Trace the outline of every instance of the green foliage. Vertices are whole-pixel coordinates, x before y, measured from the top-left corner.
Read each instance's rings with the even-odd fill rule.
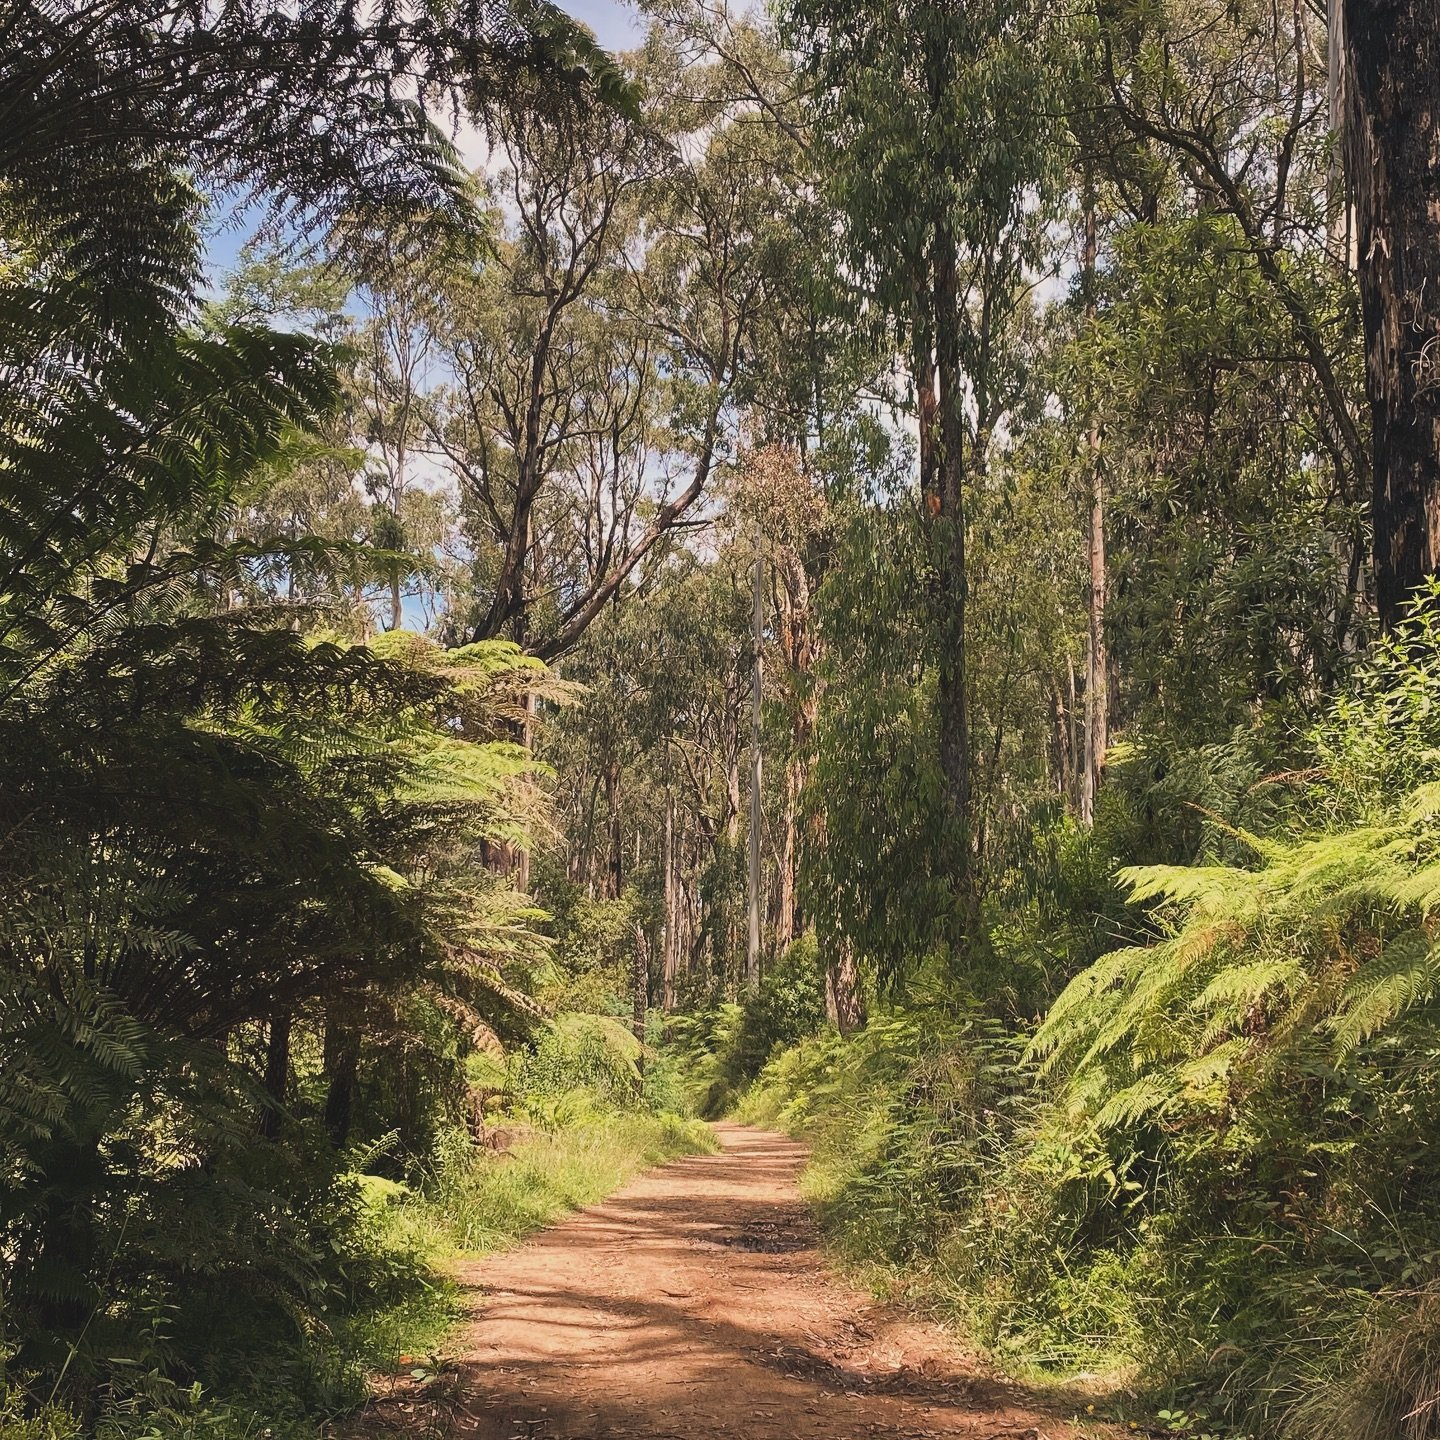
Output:
[[[277,1309],[267,1315],[250,1297],[237,1305],[237,1284],[264,1264],[262,1234],[274,1239],[275,1213],[243,1223],[239,1214],[202,1214],[171,1242],[176,1253],[195,1257],[189,1280],[203,1295],[176,1294],[170,1303],[149,1302],[149,1347],[119,1361],[94,1428],[86,1428],[74,1410],[55,1405],[32,1407],[22,1390],[0,1390],[0,1432],[9,1440],[169,1440],[241,1440],[261,1427],[288,1440],[312,1440],[315,1414],[353,1406],[364,1394],[366,1371],[399,1369],[411,1355],[439,1352],[459,1313],[458,1294],[447,1268],[457,1251],[472,1255],[511,1245],[570,1210],[602,1198],[636,1173],[663,1160],[716,1148],[707,1128],[672,1115],[592,1115],[556,1130],[526,1134],[504,1155],[478,1148],[464,1130],[444,1133],[415,1187],[363,1174],[341,1175],[318,1206],[316,1272],[329,1268],[328,1284],[304,1299],[313,1308],[304,1327],[296,1329],[295,1297],[276,1293]],[[207,1358],[203,1384],[179,1386],[170,1378],[178,1351]],[[214,1261],[225,1255],[224,1269],[215,1271],[196,1241],[215,1223]],[[247,1224],[258,1232],[254,1254],[246,1248]]]
[[[545,1029],[536,1044],[519,1060],[512,1084],[524,1113],[544,1123],[555,1116],[555,1107],[574,1100],[581,1091],[592,1106],[618,1111],[634,1105],[641,1095],[643,1046],[623,1023],[609,1017],[572,1011],[556,1017]]]
[[[773,1053],[819,1031],[826,1023],[824,982],[815,938],[807,936],[793,944],[764,974],[759,989],[741,1005],[732,1004],[673,1018],[670,1023],[668,1049],[677,1056],[683,1084],[697,1113],[711,1118],[729,1112],[763,1068]]]
[[[1077,977],[1055,1003],[1035,1045],[1064,1076],[1072,1102],[1099,1131],[1179,1113],[1230,1109],[1240,1095],[1266,1089],[1290,1074],[1350,1065],[1385,1030],[1431,1000],[1435,987],[1430,921],[1440,899],[1433,818],[1440,800],[1434,781],[1435,601],[1433,594],[1366,665],[1318,733],[1322,766],[1313,782],[1313,813],[1328,815],[1336,828],[1279,839],[1235,831],[1253,857],[1250,865],[1148,866],[1122,872],[1134,902],[1149,904],[1170,933],[1159,944],[1114,952]],[[1398,759],[1380,737],[1403,742]],[[1402,776],[1419,787],[1405,793],[1395,785]]]
[[[244,530],[241,499],[303,429],[320,427],[338,395],[332,351],[311,337],[200,315],[198,198],[178,175],[186,160],[218,180],[255,186],[292,219],[369,224],[407,192],[432,212],[463,190],[436,135],[375,67],[397,54],[372,29],[344,29],[362,76],[333,48],[271,74],[272,93],[225,91],[217,53],[273,57],[308,47],[301,18],[266,7],[231,7],[218,33],[191,12],[95,6],[85,47],[48,7],[11,6],[5,20],[20,46],[0,85],[34,120],[10,146],[0,318],[5,416],[0,425],[0,741],[8,909],[0,934],[0,1239],[6,1356],[33,1392],[111,1414],[181,1404],[193,1383],[240,1393],[262,1374],[299,1410],[352,1404],[364,1391],[358,1362],[327,1321],[335,1311],[376,1306],[413,1283],[416,1267],[376,1246],[341,1147],[352,1124],[360,1048],[393,1042],[404,1020],[423,1015],[410,1055],[458,1060],[465,1032],[435,1033],[443,1005],[470,1024],[514,1025],[527,1008],[498,968],[531,946],[518,908],[473,860],[478,845],[527,833],[515,801],[529,757],[500,735],[493,676],[536,667],[507,650],[466,650],[442,662],[416,638],[386,654],[320,637],[313,609],[271,603],[285,576],[362,569],[371,561],[356,545]],[[436,59],[459,37],[432,8],[411,20]],[[412,1143],[429,1124],[404,1102],[386,1120]],[[320,140],[314,117],[326,105],[335,123]],[[168,83],[201,53],[187,86]]]
[[[674,0],[625,74],[549,3],[0,0],[0,251],[0,1432],[26,1440],[296,1437],[363,1397],[366,1369],[440,1343],[455,1308],[445,1257],[509,1242],[657,1159],[713,1143],[681,1109],[787,1125],[815,1144],[807,1186],[846,1258],[953,1315],[1008,1363],[1124,1371],[1146,1395],[1131,1419],[1185,1435],[1232,1423],[1269,1440],[1440,1440],[1440,1049],[1440,585],[1367,653],[1365,374],[1316,7],[1232,0],[1118,0],[1065,16],[1031,0],[932,5],[785,0],[779,24]],[[229,301],[202,304],[202,231],[237,203],[265,226]],[[742,1004],[744,853],[753,838],[784,947]],[[744,776],[752,661],[760,659],[761,835],[746,835]],[[473,179],[435,120],[479,123],[509,171]],[[879,1014],[847,1038],[824,1023],[853,959]],[[1112,742],[1096,794],[1085,727],[1098,701]],[[1107,667],[1086,667],[1101,598]],[[749,573],[758,554],[762,617],[752,642]],[[569,657],[563,685],[523,648]]]
[[[399,1215],[402,1225],[415,1225],[464,1253],[484,1252],[512,1244],[570,1210],[599,1201],[641,1170],[679,1155],[713,1152],[717,1145],[707,1127],[672,1114],[590,1114],[570,1123],[528,1134],[505,1154],[476,1158],[462,1135],[439,1146],[420,1201]]]
[[[999,943],[1095,953],[1100,936],[1078,920],[1107,907],[1106,858],[1155,851],[1168,806],[1193,793],[1220,807],[1187,832],[1191,863],[1126,868],[1135,942],[1081,970],[1051,1009],[1024,1057],[1025,1037],[953,1005],[887,1011],[850,1039],[824,1033],[774,1055],[740,1102],[741,1118],[791,1129],[814,1146],[805,1184],[840,1252],[878,1284],[949,1312],[1012,1366],[1119,1375],[1142,1395],[1139,1412],[1118,1395],[1101,1409],[1160,1422],[1177,1433],[1235,1433],[1298,1440],[1430,1438],[1436,1373],[1433,1316],[1440,1234],[1429,1130],[1440,1079],[1434,1042],[1434,764],[1434,595],[1366,663],[1314,732],[1320,764],[1267,780],[1251,745],[1237,741],[1155,775],[1153,751],[1119,757],[1093,833],[1060,832],[1048,899]],[[1219,814],[1247,811],[1263,832],[1228,826]]]
[[[943,937],[954,900],[944,859],[942,781],[935,752],[934,635],[908,599],[916,568],[924,563],[920,532],[897,496],[882,508],[855,508],[838,527],[838,562],[817,599],[823,625],[834,641],[826,663],[831,702],[822,711],[806,800],[812,818],[802,876],[805,898],[826,949],[852,942],[888,982],[897,981],[912,958],[933,948]]]
[[[551,965],[538,986],[537,997],[554,1011],[580,1010],[617,1015],[628,1013],[629,965],[635,924],[640,912],[639,897],[630,889],[618,899],[590,898],[578,887],[566,884],[559,876],[546,876],[546,890],[551,926],[556,938]]]

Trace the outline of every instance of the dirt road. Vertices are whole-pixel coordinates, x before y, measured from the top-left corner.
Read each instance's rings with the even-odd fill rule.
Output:
[[[795,1185],[804,1150],[782,1136],[736,1126],[719,1126],[722,1153],[676,1161],[635,1181],[607,1201],[546,1232],[518,1250],[469,1265],[462,1274],[473,1312],[462,1333],[451,1434],[461,1440],[702,1440],[731,1436],[755,1440],[867,1440],[871,1437],[1067,1440],[1075,1433],[1061,1421],[1028,1408],[1018,1392],[990,1376],[935,1329],[882,1309],[826,1271]]]

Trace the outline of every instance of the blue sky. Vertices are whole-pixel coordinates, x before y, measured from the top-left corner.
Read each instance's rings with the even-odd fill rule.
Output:
[[[603,46],[613,50],[632,49],[640,41],[643,32],[635,9],[616,0],[561,0],[562,8],[589,26]]]

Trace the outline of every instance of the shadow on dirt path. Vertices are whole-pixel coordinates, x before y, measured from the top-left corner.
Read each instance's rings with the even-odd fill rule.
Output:
[[[934,1328],[877,1305],[827,1272],[795,1185],[806,1151],[783,1136],[734,1125],[718,1125],[722,1153],[676,1161],[635,1180],[608,1200],[541,1234],[522,1248],[461,1267],[470,1315],[462,1327],[442,1433],[465,1440],[704,1440],[742,1436],[749,1440],[856,1440],[961,1436],[984,1440],[1071,1440],[1073,1428],[1042,1411]],[[396,1393],[373,1410],[365,1431],[406,1428],[404,1395]]]

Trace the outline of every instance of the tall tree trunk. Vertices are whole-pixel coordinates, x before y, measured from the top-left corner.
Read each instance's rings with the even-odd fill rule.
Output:
[[[662,848],[663,889],[662,950],[662,973],[663,979],[662,1008],[668,1015],[675,1009],[679,949],[677,889],[676,839],[675,835],[676,805],[674,790],[667,783]]]
[[[1093,822],[1095,797],[1104,776],[1109,740],[1109,660],[1104,628],[1107,585],[1103,478],[1098,457],[1099,443],[1098,430],[1092,427],[1089,557],[1090,563],[1089,625],[1085,703],[1086,711],[1086,763],[1084,819],[1087,824]]]
[[[939,570],[943,628],[938,680],[939,720],[939,756],[951,835],[951,848],[967,934],[973,931],[978,908],[971,848],[971,795],[966,663],[966,618],[967,584],[964,491],[964,390],[959,338],[961,296],[958,281],[955,243],[943,219],[935,228],[934,309],[938,390],[938,438],[936,465],[939,494],[940,542]]]
[[[406,483],[407,450],[404,429],[407,422],[403,417],[408,411],[408,404],[402,412],[401,431],[396,444],[396,459],[392,501],[396,535],[400,535],[399,502]],[[403,577],[399,561],[391,561],[390,574],[390,620],[389,629],[393,631],[401,628],[403,620],[403,596],[402,589]]]
[[[607,893],[609,898],[619,899],[623,888],[623,841],[619,799],[620,764],[612,759],[607,763],[605,771],[605,791],[607,807],[607,832],[608,848]]]
[[[931,325],[917,321],[912,334],[912,362],[917,393],[917,413],[919,436],[920,487],[924,509],[929,518],[938,517],[942,503],[937,465],[939,428],[936,370]],[[917,307],[927,317],[934,299],[929,296],[917,296]]]
[[[753,571],[752,597],[753,601],[750,796],[750,817],[748,843],[748,917],[746,987],[752,994],[758,989],[761,976],[761,888],[762,766],[761,733],[763,680],[762,663],[764,568],[762,557],[757,548]]]
[[[1353,268],[1353,214],[1345,167],[1343,137],[1346,129],[1347,95],[1347,71],[1344,14],[1345,0],[1327,0],[1327,107],[1329,129],[1343,142],[1335,147],[1328,161],[1326,183],[1326,204],[1332,256],[1342,267]]]
[[[781,953],[792,944],[800,930],[797,876],[798,866],[800,801],[805,775],[805,758],[796,752],[788,758],[785,765],[783,822],[779,871],[775,940],[776,954]]]
[[[1085,694],[1086,740],[1085,772],[1081,795],[1081,820],[1088,825],[1093,823],[1095,798],[1103,777],[1108,742],[1108,660],[1105,633],[1105,611],[1107,592],[1104,480],[1101,459],[1101,433],[1093,395],[1088,399],[1087,444],[1087,474],[1089,494],[1089,569],[1087,670]],[[1092,321],[1095,314],[1094,290],[1097,254],[1096,221],[1093,194],[1086,195],[1084,218],[1083,275],[1086,294],[1086,314]]]
[[[643,926],[637,922],[634,926],[634,942],[632,964],[632,1031],[637,1041],[643,1046],[645,1042],[649,995],[649,945]],[[637,1063],[643,1074],[644,1066],[643,1051]]]
[[[1066,700],[1058,681],[1051,680],[1048,686],[1048,694],[1050,714],[1049,762],[1055,792],[1067,802],[1072,798],[1074,766]]]
[[[269,1140],[278,1140],[282,1125],[282,1115],[287,1096],[289,1072],[291,1017],[289,1011],[277,1010],[270,1019],[263,1084],[266,1099],[261,1115],[260,1126],[262,1135]]]
[[[522,700],[523,712],[520,729],[520,742],[527,754],[533,754],[535,742],[536,700],[534,692],[527,690]],[[520,894],[528,894],[530,887],[531,855],[528,846],[522,845],[515,849],[513,879],[514,887]]]
[[[1414,588],[1440,569],[1440,78],[1440,9],[1434,0],[1345,0],[1344,25],[1348,53],[1346,155],[1355,204],[1359,279],[1366,344],[1366,378],[1372,418],[1374,548],[1377,604],[1383,624],[1393,625]]]
[[[360,1038],[358,1032],[326,1018],[323,1047],[323,1067],[328,1080],[324,1117],[325,1126],[336,1148],[343,1147],[347,1142],[353,1120],[354,1096],[360,1053]]]
[[[818,710],[818,679],[815,673],[819,647],[811,616],[811,585],[800,543],[785,543],[776,554],[777,634],[787,668],[790,745],[784,773],[784,799],[775,944],[777,952],[785,950],[804,929],[799,900],[800,828],[802,798],[812,758],[813,737]]]

